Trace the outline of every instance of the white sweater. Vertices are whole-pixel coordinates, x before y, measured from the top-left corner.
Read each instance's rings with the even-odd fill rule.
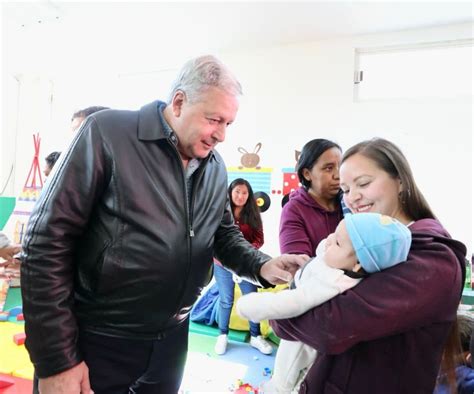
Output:
[[[324,263],[325,240],[322,240],[318,246],[316,252],[316,257],[309,261],[306,266],[295,273],[295,283],[297,287],[294,289],[289,289],[278,292],[267,292],[251,293],[239,298],[236,305],[238,314],[245,318],[254,322],[258,322],[268,319],[282,319],[296,317],[340,294],[358,284],[361,279],[355,279],[345,275],[343,270],[332,268]]]

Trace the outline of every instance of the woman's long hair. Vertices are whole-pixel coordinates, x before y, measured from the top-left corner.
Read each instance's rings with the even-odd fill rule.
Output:
[[[228,190],[228,194],[231,206],[232,211],[233,215],[236,207],[232,199],[232,192],[234,188],[240,185],[246,186],[248,191],[248,198],[240,213],[239,221],[242,223],[247,224],[254,230],[258,230],[262,228],[262,222],[261,218],[260,211],[255,200],[253,190],[251,186],[248,181],[242,178],[237,178],[229,185]]]
[[[403,186],[403,189],[399,196],[402,208],[405,214],[413,220],[418,220],[426,218],[437,219],[428,203],[417,186],[408,162],[402,152],[396,145],[389,141],[381,138],[375,138],[370,140],[359,143],[350,148],[343,154],[342,164],[350,157],[356,154],[360,154],[375,162],[378,167],[390,175],[394,179],[399,178]]]
[[[447,386],[448,392],[450,394],[457,394],[457,390],[456,367],[465,363],[465,362],[462,356],[462,348],[459,327],[459,322],[457,318],[452,325],[450,332],[444,347],[438,378],[438,384],[443,384]]]

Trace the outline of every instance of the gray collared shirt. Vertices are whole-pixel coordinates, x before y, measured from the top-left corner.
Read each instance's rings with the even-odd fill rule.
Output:
[[[202,161],[201,159],[194,158],[189,161],[187,166],[185,169],[185,174],[187,189],[187,195],[188,213],[191,203],[191,197],[192,193],[193,181],[194,180],[192,176],[200,166]],[[163,112],[167,104],[163,103],[158,106],[158,114],[161,125],[163,129],[164,133],[171,142],[177,147],[179,142],[177,135],[168,123],[165,118]]]

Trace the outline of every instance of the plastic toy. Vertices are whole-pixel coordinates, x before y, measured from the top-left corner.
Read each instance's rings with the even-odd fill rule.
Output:
[[[18,333],[13,336],[13,341],[19,346],[24,344],[26,338],[26,334],[24,333]]]

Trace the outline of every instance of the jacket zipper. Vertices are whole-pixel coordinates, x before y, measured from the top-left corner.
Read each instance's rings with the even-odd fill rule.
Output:
[[[188,190],[187,188],[185,170],[179,152],[177,148],[171,141],[167,140],[176,154],[181,170],[182,179],[183,181],[185,202],[186,212],[186,223],[188,231],[189,236],[187,240],[188,246],[188,269],[185,275],[189,275],[191,264],[192,251],[191,253],[192,245],[191,240],[195,235],[193,227],[193,210],[195,197],[195,193],[192,193],[191,201],[189,201],[188,196]],[[209,156],[208,158],[204,159],[198,169],[198,175],[193,183],[192,192],[200,182],[205,166],[209,160]],[[184,285],[179,298],[179,302],[176,308],[179,308],[181,305],[187,284],[187,279]],[[188,200],[190,205],[188,207]],[[177,312],[180,310],[178,309],[175,311]]]

